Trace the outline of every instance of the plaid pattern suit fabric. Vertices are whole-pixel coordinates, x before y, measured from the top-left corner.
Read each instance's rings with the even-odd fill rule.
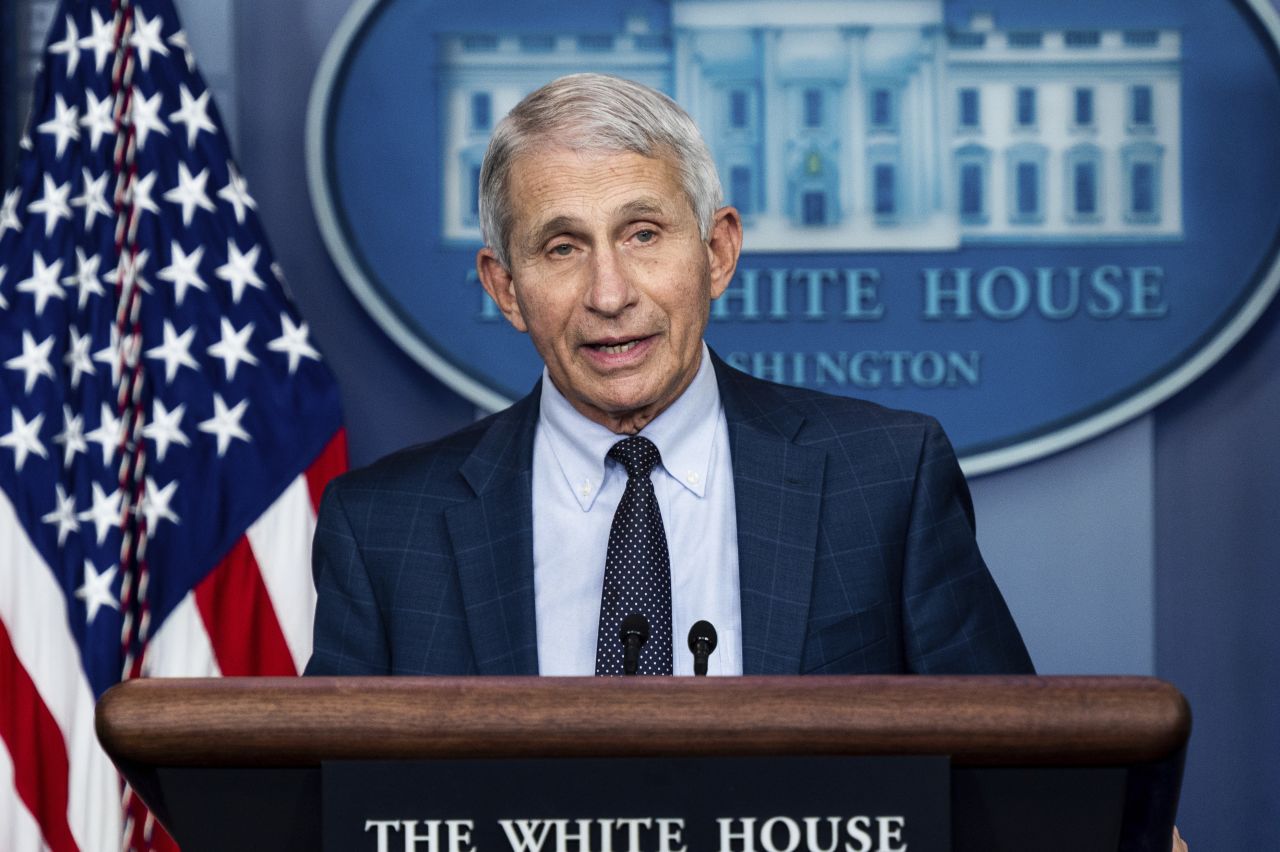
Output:
[[[977,548],[971,499],[949,442],[931,417],[757,380],[713,358],[729,428],[737,513],[744,674],[1031,673],[1032,664],[1012,618]],[[447,438],[397,453],[367,468],[345,474],[329,486],[320,510],[314,550],[314,573],[319,596],[310,674],[537,674],[537,653],[533,573],[531,474],[539,390],[516,404]]]

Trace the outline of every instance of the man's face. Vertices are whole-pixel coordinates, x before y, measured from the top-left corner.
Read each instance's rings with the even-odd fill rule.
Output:
[[[674,162],[627,153],[581,153],[565,149],[550,149],[524,155],[513,162],[509,193],[513,224],[508,250],[512,268],[504,269],[489,249],[481,250],[476,261],[483,285],[516,328],[529,333],[557,388],[583,415],[619,433],[634,433],[660,413],[689,385],[700,364],[702,339],[711,300],[721,295],[732,276],[741,242],[741,223],[735,210],[726,207],[717,212],[711,238],[704,243]]]

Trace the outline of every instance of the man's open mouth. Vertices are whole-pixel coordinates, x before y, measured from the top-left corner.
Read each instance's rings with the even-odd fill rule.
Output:
[[[640,343],[642,339],[634,339],[626,342],[611,344],[591,344],[591,347],[596,350],[608,354],[621,354],[631,350]]]

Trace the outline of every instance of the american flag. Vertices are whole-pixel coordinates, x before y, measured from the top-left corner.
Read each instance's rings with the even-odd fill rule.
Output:
[[[137,676],[297,674],[308,658],[314,596],[307,565],[319,491],[347,463],[336,386],[283,287],[244,178],[235,166],[217,115],[170,0],[64,0],[51,29],[16,175],[0,208],[0,848],[8,851],[174,848],[121,782],[93,735],[93,703],[114,683]]]

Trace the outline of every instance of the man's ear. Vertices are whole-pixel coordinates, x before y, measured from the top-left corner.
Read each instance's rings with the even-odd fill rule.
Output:
[[[723,294],[734,274],[741,250],[743,239],[743,228],[740,215],[734,207],[725,206],[715,212],[707,245],[710,265],[711,296],[713,300]]]
[[[512,325],[520,332],[527,332],[527,326],[524,321],[515,292],[514,280],[509,270],[505,268],[491,249],[486,247],[477,252],[476,263],[477,272],[483,287]]]

